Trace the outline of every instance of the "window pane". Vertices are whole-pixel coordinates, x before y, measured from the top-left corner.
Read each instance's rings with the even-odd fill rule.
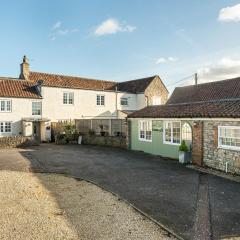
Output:
[[[240,129],[237,127],[228,126],[224,127],[223,126],[219,127],[219,146],[239,147],[240,147]]]
[[[167,142],[171,142],[171,122],[165,122],[165,141]]]
[[[5,101],[1,101],[1,111],[5,111]]]
[[[11,111],[11,101],[8,100],[7,103],[6,109],[7,111]]]
[[[2,121],[0,124],[0,132],[4,132],[4,123]]]
[[[68,103],[71,104],[75,103],[74,102],[74,94],[73,93],[69,93],[69,99]]]
[[[101,96],[101,105],[105,105],[105,96]]]
[[[121,105],[128,105],[128,99],[126,98],[121,98]]]
[[[68,102],[68,94],[67,93],[63,93],[63,104],[67,104]]]
[[[9,132],[7,133],[11,132],[11,122],[5,122],[5,131],[6,133]]]
[[[32,102],[32,115],[41,115],[41,102]]]

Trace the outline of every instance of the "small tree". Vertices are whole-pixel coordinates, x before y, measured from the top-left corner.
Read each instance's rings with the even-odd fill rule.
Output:
[[[186,152],[190,151],[189,150],[187,145],[184,139],[181,143],[181,145],[179,147],[179,151]]]

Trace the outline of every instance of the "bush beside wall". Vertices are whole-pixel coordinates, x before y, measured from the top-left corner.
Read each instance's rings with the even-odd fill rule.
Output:
[[[35,145],[39,145],[39,143],[34,140],[30,137],[19,136],[15,136],[13,137],[1,137],[0,140],[0,149],[12,148],[23,147],[31,146]]]

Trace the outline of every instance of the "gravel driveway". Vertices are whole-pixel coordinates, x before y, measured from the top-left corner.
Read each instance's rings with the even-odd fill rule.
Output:
[[[38,240],[55,239],[73,240],[81,239],[91,240],[129,239],[144,240],[175,239],[172,237],[168,237],[166,232],[134,210],[134,209],[111,194],[91,184],[84,181],[79,181],[59,175],[53,174],[37,174],[11,171],[0,171],[0,239],[28,240],[33,239]]]

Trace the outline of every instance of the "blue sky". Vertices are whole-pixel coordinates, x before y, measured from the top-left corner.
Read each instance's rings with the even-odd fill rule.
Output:
[[[159,74],[169,88],[173,88],[175,82],[198,71],[200,81],[211,81],[229,77],[240,76],[240,5],[240,1],[232,0],[187,0],[176,1],[152,0],[123,0],[119,1],[101,0],[88,0],[83,1],[71,0],[45,1],[29,0],[14,1],[9,0],[1,3],[0,28],[1,32],[0,43],[1,58],[0,63],[0,75],[16,77],[19,73],[19,64],[24,53],[30,58],[31,70],[69,75],[83,76],[102,79],[121,81]]]

